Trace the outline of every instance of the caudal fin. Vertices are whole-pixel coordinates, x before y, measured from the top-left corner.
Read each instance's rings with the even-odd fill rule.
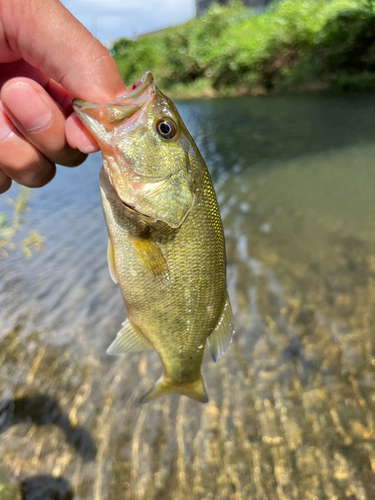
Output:
[[[203,403],[208,403],[208,398],[203,379],[200,374],[199,377],[196,381],[182,384],[175,384],[172,382],[167,382],[162,375],[155,384],[154,387],[141,398],[140,403],[145,403],[157,398],[157,397],[172,393],[178,393],[189,397]]]

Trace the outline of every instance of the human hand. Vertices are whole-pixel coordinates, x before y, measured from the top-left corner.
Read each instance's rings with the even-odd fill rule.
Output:
[[[98,150],[98,146],[75,115],[71,106],[72,96],[91,102],[105,102],[123,94],[126,90],[112,58],[108,52],[69,12],[58,0],[0,0],[0,194],[10,188],[12,180],[29,187],[41,187],[54,177],[57,163],[67,166],[77,166],[85,160],[87,154]]]

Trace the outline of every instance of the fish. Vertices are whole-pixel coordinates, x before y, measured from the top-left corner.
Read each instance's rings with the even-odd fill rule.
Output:
[[[169,393],[177,393],[205,403],[209,400],[201,371],[201,365],[207,344],[215,362],[226,351],[232,340],[234,332],[232,311],[227,291],[225,245],[223,228],[215,193],[209,172],[201,155],[172,101],[157,88],[150,72],[146,72],[123,96],[104,104],[90,103],[75,99],[72,104],[76,114],[97,142],[102,153],[103,163],[99,178],[102,207],[108,233],[107,259],[111,277],[119,285],[128,317],[106,353],[114,355],[151,349],[158,353],[162,366],[162,374],[155,384],[141,399],[142,404]]]

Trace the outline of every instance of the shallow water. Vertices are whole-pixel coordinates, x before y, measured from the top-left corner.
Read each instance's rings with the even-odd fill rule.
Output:
[[[228,353],[215,364],[206,354],[203,369],[210,400],[206,406],[179,396],[169,396],[139,407],[138,398],[151,387],[161,368],[156,353],[129,354],[115,359],[104,353],[126,316],[119,291],[110,279],[106,261],[106,232],[100,206],[97,178],[101,163],[99,154],[91,156],[82,168],[59,170],[56,180],[35,194],[25,231],[32,227],[47,237],[44,252],[28,260],[16,250],[0,263],[0,473],[23,483],[24,498],[98,500],[136,499],[249,500],[375,499],[375,163],[375,95],[349,95],[339,96],[303,96],[206,100],[177,103],[179,110],[207,162],[216,188],[227,240],[228,284],[234,311],[237,334]]]

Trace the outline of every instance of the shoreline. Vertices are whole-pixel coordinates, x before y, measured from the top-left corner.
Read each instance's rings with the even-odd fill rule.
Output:
[[[260,86],[254,86],[253,88],[245,87],[241,87],[238,89],[230,89],[218,91],[209,86],[202,88],[192,88],[188,85],[185,86],[181,85],[167,89],[161,87],[161,91],[173,100],[215,99],[220,98],[232,98],[247,97],[296,95],[301,94],[310,94],[337,93],[344,94],[350,92],[358,93],[362,94],[375,92],[375,87],[361,88],[357,85],[339,86],[334,85],[330,82],[321,80],[293,86],[287,86],[270,90],[265,89]]]

